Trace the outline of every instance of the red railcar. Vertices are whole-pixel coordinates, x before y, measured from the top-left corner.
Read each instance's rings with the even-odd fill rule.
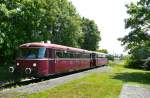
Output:
[[[104,56],[104,54],[101,54],[94,52],[81,49],[64,46],[55,44],[52,44],[40,42],[34,42],[32,43],[27,43],[20,46],[20,56],[17,58],[15,67],[10,67],[9,70],[17,74],[25,74],[31,76],[39,77],[51,75],[55,74],[62,73],[79,70],[97,66],[99,66],[107,64],[107,60]]]

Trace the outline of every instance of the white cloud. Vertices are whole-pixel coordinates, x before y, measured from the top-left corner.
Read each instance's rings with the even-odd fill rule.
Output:
[[[111,53],[115,52],[116,53],[124,53],[123,51],[123,47],[121,47],[120,43],[117,39],[120,37],[122,37],[128,33],[124,28],[124,19],[128,16],[126,12],[126,9],[125,4],[127,4],[131,2],[132,1],[137,1],[135,0],[69,0],[73,3],[80,15],[94,20],[98,26],[100,31],[101,31],[101,35],[102,39],[100,43],[100,48],[104,48],[108,50]]]

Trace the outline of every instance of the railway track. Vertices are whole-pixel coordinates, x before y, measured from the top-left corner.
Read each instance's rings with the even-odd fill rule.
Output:
[[[28,85],[33,83],[37,83],[43,81],[51,79],[53,79],[64,76],[77,73],[80,72],[86,71],[89,70],[96,68],[98,68],[98,65],[97,67],[85,69],[77,71],[69,72],[70,73],[65,73],[53,75],[46,77],[38,78],[26,79],[24,80],[11,83],[8,83],[0,82],[0,91],[2,91],[2,90],[14,87],[14,88],[18,86],[23,86]]]

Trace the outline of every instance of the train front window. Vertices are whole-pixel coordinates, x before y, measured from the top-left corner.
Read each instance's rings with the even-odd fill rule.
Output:
[[[45,58],[46,50],[47,49],[43,47],[41,48],[22,48],[21,50],[20,57],[23,58],[35,59],[38,58]]]

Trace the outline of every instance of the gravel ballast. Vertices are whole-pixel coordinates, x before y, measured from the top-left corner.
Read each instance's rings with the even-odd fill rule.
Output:
[[[120,98],[150,98],[150,88],[149,87],[135,86],[125,84],[122,89],[120,96]]]
[[[11,94],[10,95],[13,93],[25,93],[29,94],[36,93],[41,91],[46,90],[53,87],[66,83],[72,80],[78,79],[89,74],[89,73],[98,72],[109,72],[111,69],[111,67],[105,66],[103,67],[101,67],[85,71],[69,75],[57,78],[44,81],[38,83],[30,84],[25,86],[14,88],[9,89],[1,91],[0,92],[0,98],[3,96]]]

